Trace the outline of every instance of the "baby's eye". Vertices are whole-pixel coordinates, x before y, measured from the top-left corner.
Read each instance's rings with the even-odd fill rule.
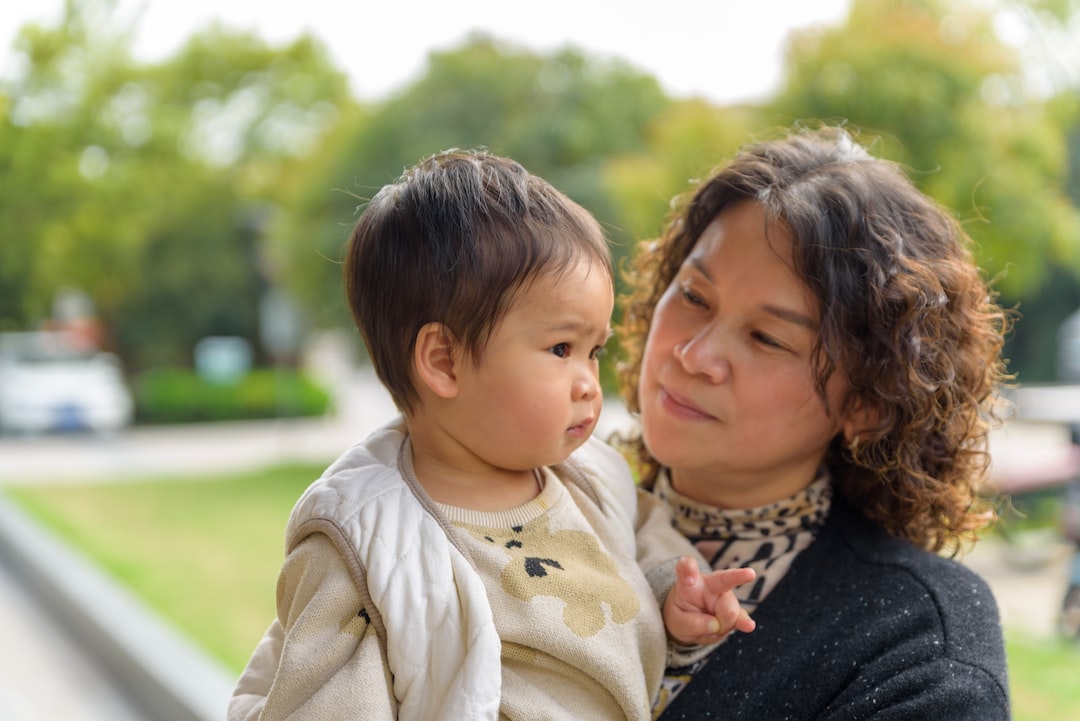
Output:
[[[549,349],[554,355],[561,358],[567,358],[570,354],[570,347],[568,343],[560,343],[553,346]]]
[[[606,353],[606,348],[603,346],[595,346],[590,353],[590,359],[595,360],[602,356]]]

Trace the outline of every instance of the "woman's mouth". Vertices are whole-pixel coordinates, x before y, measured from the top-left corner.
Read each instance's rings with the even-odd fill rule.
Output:
[[[661,405],[667,412],[677,417],[689,420],[716,420],[715,416],[708,413],[685,397],[672,392],[665,387],[661,387],[659,394]]]

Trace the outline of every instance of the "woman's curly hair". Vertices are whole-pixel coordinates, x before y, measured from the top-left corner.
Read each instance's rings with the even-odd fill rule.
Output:
[[[782,224],[794,240],[794,268],[819,302],[821,320],[813,370],[819,395],[824,399],[826,382],[838,367],[845,369],[851,391],[845,408],[826,410],[843,413],[857,398],[877,409],[880,423],[863,433],[853,449],[838,435],[825,456],[839,494],[889,533],[932,550],[957,549],[995,516],[976,492],[988,469],[987,433],[996,416],[997,386],[1008,379],[1001,351],[1011,321],[975,265],[969,237],[951,215],[918,190],[895,164],[872,156],[843,129],[797,130],[783,139],[752,144],[673,205],[673,215],[660,239],[642,243],[624,274],[631,290],[623,300],[623,316],[618,328],[625,359],[618,370],[620,390],[631,413],[639,414],[638,385],[644,349],[654,309],[707,225],[724,209],[748,200],[761,204],[769,221]],[[660,468],[638,437],[623,440],[624,449],[638,464],[644,484],[651,484]]]

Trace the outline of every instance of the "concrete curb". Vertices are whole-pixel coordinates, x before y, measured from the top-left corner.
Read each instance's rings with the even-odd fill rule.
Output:
[[[221,721],[236,681],[231,674],[158,617],[138,599],[39,526],[0,493],[0,559],[24,582],[26,587],[55,617],[59,625],[107,669],[118,685],[145,712],[145,718],[157,721]]]

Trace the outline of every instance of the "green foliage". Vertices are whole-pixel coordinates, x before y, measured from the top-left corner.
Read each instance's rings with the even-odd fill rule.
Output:
[[[991,532],[1008,541],[1021,539],[1027,536],[1057,536],[1062,529],[1063,507],[1065,490],[1061,485],[1019,493],[1000,499],[998,512],[1000,521],[991,527]]]
[[[109,312],[115,345],[136,374],[144,369],[189,365],[192,349],[200,338],[216,335],[258,338],[257,308],[262,281],[258,274],[256,237],[243,218],[235,217],[241,205],[232,187],[215,181],[176,187],[170,195],[170,204],[157,212],[141,240],[138,267],[168,269],[163,272],[138,274],[130,279],[131,292]]]
[[[348,233],[366,199],[424,156],[451,147],[481,146],[515,158],[589,209],[608,230],[617,262],[661,228],[671,197],[747,141],[794,122],[842,121],[880,139],[874,151],[904,164],[922,188],[958,214],[977,244],[978,257],[1008,305],[1019,304],[1024,317],[1008,348],[1022,381],[1051,380],[1047,334],[1075,308],[1080,279],[1080,102],[1075,77],[1049,101],[1029,96],[1021,80],[1019,53],[1000,42],[990,15],[966,0],[855,0],[846,23],[793,34],[787,53],[785,85],[773,100],[757,106],[717,107],[699,100],[672,102],[654,79],[620,60],[600,59],[570,47],[542,54],[480,34],[453,49],[432,53],[423,74],[383,103],[360,106],[317,38],[305,35],[275,48],[250,34],[210,25],[163,63],[137,64],[129,52],[133,28],[119,23],[116,0],[65,2],[65,14],[54,27],[27,26],[18,37],[13,74],[0,79],[0,240],[0,329],[26,329],[47,319],[58,290],[77,287],[93,297],[116,350],[132,372],[187,363],[194,340],[207,335],[241,335],[261,353],[258,305],[266,290],[288,288],[310,323],[321,328],[353,326],[343,302],[339,263]],[[1068,41],[1078,0],[1000,0],[1047,45]]]
[[[1046,383],[1060,381],[1057,368],[1058,340],[1059,329],[1068,316],[1080,308],[1080,284],[1068,268],[1060,266],[1052,266],[1038,292],[1025,293],[1022,300],[1013,302],[1020,316],[1016,331],[1006,342],[1005,355],[1010,361],[1010,367],[1021,371],[1021,380],[1030,383],[1039,382]]]
[[[65,14],[56,28],[27,27],[16,46],[25,61],[23,74],[5,79],[0,92],[0,170],[7,180],[0,198],[0,327],[30,328],[47,318],[57,290],[73,286],[88,292],[113,335],[112,341],[131,369],[186,361],[193,339],[217,332],[240,333],[259,345],[254,309],[264,285],[277,280],[257,241],[259,210],[287,195],[289,173],[351,107],[345,80],[317,41],[305,36],[282,48],[272,48],[254,36],[213,27],[192,38],[174,58],[157,65],[138,65],[129,57],[127,29],[109,22],[115,3],[109,0],[65,4]]]
[[[1035,12],[1041,15],[1045,15],[1059,22],[1065,23],[1075,14],[1080,3],[1075,0],[1014,0],[1015,5],[1026,6]]]
[[[609,161],[604,167],[604,180],[618,213],[624,220],[629,238],[636,240],[656,238],[669,211],[672,199],[691,189],[691,180],[702,177],[736,151],[749,137],[760,121],[756,111],[749,108],[717,108],[697,99],[673,104],[649,125],[645,146],[641,153],[621,155]]]
[[[292,371],[259,369],[251,371],[234,382],[216,382],[208,380],[187,369],[154,369],[139,375],[134,383],[136,420],[141,423],[176,423],[313,416],[323,415],[330,406],[330,396],[326,390],[305,376]]]
[[[575,49],[564,49],[547,57],[479,35],[458,49],[430,55],[426,74],[391,99],[357,119],[353,134],[337,136],[338,153],[320,159],[318,171],[306,177],[307,188],[301,190],[271,232],[276,247],[286,254],[285,264],[293,270],[289,286],[315,309],[317,325],[349,324],[343,308],[339,260],[358,208],[382,186],[397,179],[404,169],[430,154],[453,147],[486,147],[495,153],[510,156],[550,182],[596,215],[614,241],[616,255],[627,252],[626,224],[609,197],[603,175],[605,163],[613,157],[643,150],[649,122],[669,105],[656,80],[620,62],[591,59]]]
[[[790,46],[786,87],[773,105],[780,114],[793,118],[842,119],[867,133],[883,135],[881,151],[908,167],[918,185],[959,215],[977,244],[981,261],[993,276],[1004,273],[997,286],[1016,298],[1024,289],[1038,287],[1054,259],[1060,260],[1080,239],[1080,215],[1060,191],[1066,172],[1063,133],[1038,106],[1022,101],[1017,57],[995,36],[990,16],[958,2],[856,0],[848,25],[800,35]]]

